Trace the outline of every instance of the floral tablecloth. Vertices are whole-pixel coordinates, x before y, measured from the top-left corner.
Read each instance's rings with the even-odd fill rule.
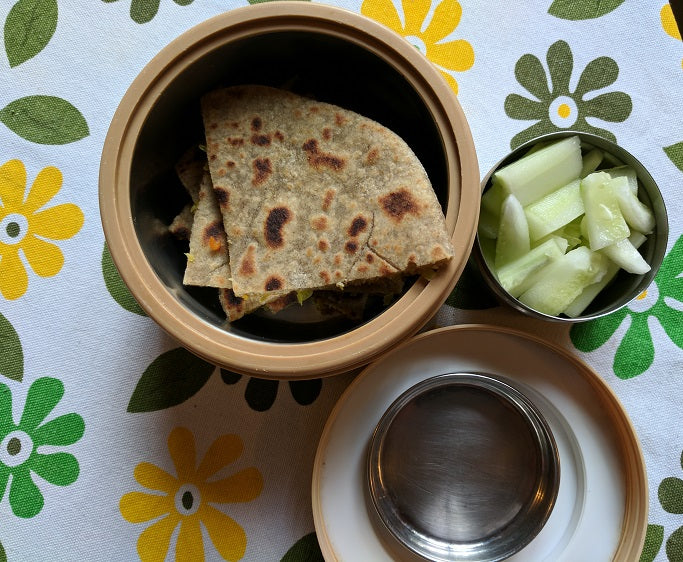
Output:
[[[317,441],[331,409],[354,375],[283,384],[222,371],[187,353],[143,314],[122,283],[107,251],[98,211],[98,168],[103,141],[118,102],[135,76],[161,48],[188,28],[214,15],[247,4],[246,0],[5,0],[1,3],[0,96],[0,561],[190,560],[307,561],[320,559],[311,510],[310,482]],[[641,560],[683,561],[683,47],[672,7],[663,0],[536,0],[529,2],[450,0],[338,0],[339,5],[391,26],[436,64],[456,94],[469,120],[483,173],[508,150],[541,133],[573,128],[615,139],[639,158],[660,185],[669,211],[670,237],[665,260],[654,283],[629,306],[611,316],[573,327],[542,325],[498,305],[470,266],[428,327],[467,322],[502,324],[535,333],[566,347],[590,364],[619,396],[640,437],[649,476],[650,506],[647,540]]]

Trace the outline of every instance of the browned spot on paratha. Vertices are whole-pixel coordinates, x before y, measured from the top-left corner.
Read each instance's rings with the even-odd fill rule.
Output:
[[[284,134],[280,131],[278,130],[277,129],[273,135],[275,139],[281,142],[284,141]]]
[[[329,284],[331,280],[331,277],[328,271],[321,271],[319,274],[320,278],[322,279],[325,284]]]
[[[260,131],[262,127],[262,119],[257,116],[252,119],[251,124],[251,129],[256,132]]]
[[[330,140],[332,137],[332,132],[330,128],[329,127],[325,127],[322,131],[322,135],[325,140]]]
[[[323,211],[328,211],[335,196],[335,190],[331,189],[330,189],[326,191],[326,192],[323,199],[322,208]]]
[[[229,206],[230,193],[225,189],[221,187],[214,187],[214,191],[215,195],[220,207],[226,210]]]
[[[366,156],[365,160],[366,164],[371,165],[375,164],[379,159],[379,155],[380,155],[379,151],[376,147],[371,149],[370,149]]]
[[[217,158],[217,155],[215,154],[211,154],[209,157],[210,160],[213,161]]]
[[[446,253],[441,245],[437,245],[432,248],[431,252],[431,256],[434,261],[440,261],[446,259],[449,255]]]
[[[336,113],[335,116],[335,122],[337,126],[339,126],[343,125],[346,121],[347,119],[340,113]]]
[[[311,219],[311,225],[314,230],[319,231],[323,231],[327,229],[328,225],[328,218],[324,215],[319,215]]]
[[[223,294],[226,301],[232,308],[240,307],[245,300],[241,297],[237,296],[232,289],[223,289]]]
[[[389,267],[385,264],[382,264],[379,269],[380,275],[384,277],[392,275],[395,271],[394,269]]]
[[[220,240],[224,235],[224,231],[223,227],[222,222],[215,221],[210,223],[206,226],[202,232],[202,237],[204,242],[208,244],[211,239]]]
[[[366,219],[363,216],[359,215],[353,219],[351,224],[347,232],[350,237],[356,237],[367,229],[368,223]]]
[[[227,137],[225,142],[231,146],[241,146],[245,143],[244,138],[240,137]]]
[[[264,286],[265,291],[275,291],[280,290],[283,286],[283,281],[281,277],[273,275],[266,279]]]
[[[362,264],[358,266],[357,269],[360,273],[364,273],[368,271],[369,269],[370,268],[366,265]]]
[[[330,246],[328,241],[324,239],[320,239],[318,242],[318,249],[323,252],[327,251],[328,250]]]
[[[231,160],[227,161],[226,160],[226,164],[227,168],[234,168],[236,164],[234,161],[229,161]]]
[[[260,185],[265,182],[272,173],[272,167],[271,162],[269,158],[255,158],[253,162],[253,170],[254,174],[252,180],[252,185],[256,186]]]
[[[270,135],[264,134],[254,134],[251,138],[251,143],[257,146],[265,147],[271,145],[271,139]]]
[[[388,216],[396,222],[400,222],[406,214],[410,214],[419,215],[419,206],[410,192],[404,187],[399,189],[379,198],[379,202],[382,209]]]
[[[334,257],[334,264],[336,265],[340,265],[342,262],[342,257],[340,254],[336,254]]]
[[[357,242],[353,240],[348,240],[350,241],[347,241],[344,247],[345,251],[349,254],[354,254],[358,249],[358,244]]]
[[[254,258],[255,248],[253,244],[250,244],[247,249],[246,253],[243,257],[240,263],[239,270],[238,270],[240,274],[246,277],[252,276],[256,271],[255,263]]]
[[[332,154],[321,151],[318,146],[318,141],[315,139],[309,139],[303,144],[302,148],[307,154],[307,159],[310,166],[318,170],[325,168],[328,168],[334,171],[339,171],[343,169],[346,163],[345,159]]]
[[[318,106],[311,106],[309,109],[309,113],[314,114],[315,114],[319,113],[320,109]]]
[[[284,238],[282,232],[285,224],[291,220],[292,216],[292,212],[286,207],[281,206],[271,209],[266,219],[264,226],[264,232],[266,243],[270,248],[281,248],[284,244]]]
[[[371,264],[374,262],[374,256],[372,253],[368,253],[367,255],[366,253],[366,261]]]

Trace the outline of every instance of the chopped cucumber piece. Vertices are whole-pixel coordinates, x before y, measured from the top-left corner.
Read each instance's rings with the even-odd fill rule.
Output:
[[[648,272],[651,268],[639,252],[634,244],[632,243],[630,237],[605,247],[599,250],[613,262],[630,273],[637,274],[643,274]],[[632,234],[632,238],[636,234],[643,235],[637,232]]]
[[[655,223],[654,213],[643,203],[639,199],[636,193],[631,190],[627,177],[615,177],[611,181],[621,212],[627,224],[633,229],[644,234],[650,233],[654,229]]]
[[[535,247],[526,254],[498,269],[496,275],[502,287],[515,298],[525,291],[535,282],[537,274],[548,264],[564,255],[567,247],[566,239],[554,237]]]
[[[506,195],[506,193],[500,184],[493,182],[491,186],[482,194],[481,203],[479,225],[479,235],[489,238],[497,238],[502,203]]]
[[[514,195],[508,195],[503,201],[501,209],[501,218],[498,231],[494,264],[497,269],[508,263],[529,252],[530,248],[529,228],[524,209],[521,204]]]
[[[618,200],[615,193],[610,175],[604,172],[594,172],[581,181],[581,190],[585,211],[585,228],[588,241],[591,250],[597,250],[628,237],[630,230],[621,212]]]
[[[543,271],[534,284],[519,297],[520,302],[541,313],[556,316],[563,312],[582,292],[587,286],[600,280],[607,271],[608,260],[601,254],[590,250],[584,246],[580,246],[550,263]]]
[[[610,260],[607,265],[607,271],[601,280],[586,287],[578,297],[565,309],[564,314],[571,318],[579,317],[595,298],[608,284],[616,275],[621,268],[615,263]],[[629,238],[630,243],[637,249],[645,242],[646,238],[643,234],[634,231]]]
[[[609,174],[611,178],[626,177],[628,181],[630,189],[633,193],[637,195],[638,191],[638,181],[636,172],[633,168],[629,166],[625,165],[603,170],[601,170]]]
[[[552,192],[535,202],[525,207],[525,212],[528,223],[530,237],[533,242],[563,227],[584,213],[584,207],[580,187],[580,180],[576,179],[568,184]]]
[[[580,140],[578,136],[573,136],[552,143],[529,154],[497,171],[493,177],[495,182],[500,184],[506,191],[515,195],[524,207],[547,194],[579,177],[582,167],[582,162]]]
[[[583,178],[595,171],[603,160],[604,154],[600,149],[594,148],[583,156],[583,164],[582,169],[580,174],[580,178]]]

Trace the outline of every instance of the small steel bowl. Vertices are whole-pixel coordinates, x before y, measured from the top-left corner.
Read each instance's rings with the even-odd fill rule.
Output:
[[[553,509],[559,489],[560,461],[555,441],[548,425],[535,405],[506,379],[479,373],[449,373],[428,378],[408,389],[395,400],[382,416],[374,431],[369,445],[366,470],[371,517],[399,548],[406,549],[411,555],[438,562],[503,560],[518,552],[540,532]]]
[[[564,315],[554,316],[542,313],[531,308],[508,293],[501,285],[487,262],[479,234],[477,235],[473,249],[473,255],[485,280],[498,299],[503,303],[531,317],[552,321],[573,323],[586,321],[610,314],[625,306],[643,292],[655,278],[666,252],[669,232],[667,212],[662,195],[655,181],[639,160],[626,150],[608,139],[588,133],[568,130],[544,135],[531,140],[519,146],[494,166],[482,180],[482,195],[491,185],[492,177],[497,170],[519,159],[537,143],[557,140],[576,135],[581,139],[582,150],[594,147],[601,149],[606,155],[606,167],[628,165],[636,171],[639,185],[638,196],[654,213],[656,224],[654,230],[639,249],[645,260],[651,267],[650,271],[641,275],[632,274],[622,270],[616,276],[597,296],[580,316],[570,318]]]

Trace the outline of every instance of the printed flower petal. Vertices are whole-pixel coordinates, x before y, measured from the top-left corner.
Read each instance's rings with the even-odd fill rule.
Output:
[[[14,428],[14,422],[12,418],[12,395],[8,386],[0,382],[0,439],[8,433]],[[0,498],[2,497],[0,493]]]
[[[550,94],[545,71],[540,60],[535,56],[531,54],[524,54],[517,62],[515,66],[515,76],[518,82],[530,93],[539,100],[549,100]]]
[[[464,40],[458,40],[437,44],[427,44],[426,55],[432,62],[448,70],[461,71],[467,70],[473,66],[474,62],[474,52],[470,43]]]
[[[55,206],[38,212],[31,216],[30,221],[30,230],[35,235],[53,240],[62,240],[70,238],[76,234],[81,228],[84,222],[84,216],[82,211],[77,205],[70,203]]]
[[[40,425],[61,399],[64,393],[64,388],[63,384],[60,380],[49,377],[43,377],[34,381],[30,387],[27,396],[22,417],[18,426],[23,430],[31,436],[36,427]]]
[[[431,0],[402,0],[402,6],[404,15],[405,23],[403,34],[407,36],[413,35],[418,36],[422,35],[422,26],[431,6]]]
[[[119,507],[121,514],[125,520],[131,523],[140,523],[156,519],[162,515],[171,513],[174,506],[172,497],[165,495],[148,494],[142,492],[134,491],[126,494],[120,500]]]
[[[511,148],[515,148],[526,142],[536,138],[541,135],[558,130],[547,120],[543,120],[516,134],[511,140]]]
[[[142,562],[164,562],[169,548],[171,536],[180,519],[179,516],[169,515],[151,525],[143,531],[138,539],[137,546],[138,554]]]
[[[14,159],[7,162],[0,167],[0,204],[6,212],[16,212],[23,203],[24,195],[26,184],[26,170],[22,161]]]
[[[401,34],[403,28],[396,8],[391,0],[364,0],[361,9],[361,13],[365,16],[374,20]]]
[[[44,424],[36,429],[31,436],[36,447],[43,445],[62,446],[72,445],[78,441],[84,434],[85,426],[83,419],[79,414],[74,413],[70,413],[58,417]]]
[[[504,108],[507,116],[513,119],[524,120],[539,120],[547,117],[548,107],[546,102],[533,100],[526,98],[515,93],[507,95],[504,104]]]
[[[174,494],[178,486],[178,482],[176,478],[167,472],[153,464],[148,462],[142,462],[137,465],[134,470],[134,476],[137,482],[147,489],[165,492],[168,494]]]
[[[28,276],[16,249],[12,250],[2,250],[0,253],[0,293],[2,293],[3,297],[9,300],[14,300],[24,295],[28,287]]]
[[[587,322],[574,324],[570,331],[570,337],[573,344],[579,351],[586,352],[591,352],[597,349],[606,343],[619,327],[628,313],[626,309],[622,309],[609,315]]]
[[[657,284],[660,288],[661,293],[676,298],[683,296],[683,292],[680,288],[683,270],[683,236],[679,236],[673,247],[663,260],[659,272],[656,277]]]
[[[60,248],[54,244],[45,241],[34,236],[27,236],[23,242],[22,247],[29,265],[36,274],[42,277],[50,277],[55,275],[62,269],[64,262],[64,257]]]
[[[609,86],[615,82],[618,76],[619,71],[617,63],[609,57],[602,56],[590,61],[581,74],[575,92],[576,99],[582,99],[584,94],[588,92],[597,90]]]
[[[247,543],[247,537],[242,527],[231,518],[211,506],[203,506],[202,515],[202,521],[208,532],[211,541],[216,549],[223,558],[230,561],[240,560],[245,554]]]
[[[573,56],[570,47],[565,41],[559,40],[550,46],[548,50],[546,59],[552,83],[552,92],[554,97],[561,95],[569,95],[569,83],[573,69]]]
[[[595,117],[610,122],[623,122],[628,118],[632,110],[632,104],[630,96],[623,92],[615,92],[601,94],[589,100],[584,101],[582,109],[586,117]]]
[[[432,45],[436,43],[452,33],[456,29],[460,22],[462,14],[462,8],[460,4],[457,0],[442,0],[435,8],[434,13],[430,22],[423,34],[423,39],[428,45]]]
[[[599,136],[603,137],[612,141],[616,143],[616,136],[610,131],[603,128],[593,126],[589,124],[583,116],[580,116],[574,126],[575,129],[581,131],[590,133]]]
[[[178,480],[185,482],[193,481],[196,463],[196,454],[195,443],[193,435],[187,428],[180,427],[176,427],[171,432],[168,439],[168,448],[175,467]]]
[[[5,466],[4,464],[0,463],[0,500],[2,500],[4,496],[11,471],[10,471],[9,467]]]
[[[667,513],[676,514],[683,514],[683,480],[676,477],[667,477],[663,479],[658,488],[658,498],[662,507]]]
[[[62,174],[60,170],[53,166],[49,166],[42,169],[38,174],[27,196],[24,208],[27,213],[33,213],[52,199],[59,191],[62,185]]]
[[[10,505],[14,514],[19,517],[26,518],[32,518],[40,512],[44,504],[44,500],[40,491],[33,481],[28,468],[21,470],[14,470],[12,483],[10,487],[9,498]]]
[[[673,38],[678,40],[682,39],[681,33],[679,29],[670,3],[666,2],[660,11],[660,18],[662,27],[667,34]]]
[[[235,462],[241,455],[243,448],[243,443],[239,436],[232,434],[227,434],[219,437],[212,443],[197,469],[196,479],[199,481],[205,481],[221,469],[231,463]]]
[[[683,312],[671,308],[665,305],[660,306],[655,313],[655,314],[663,328],[672,342],[682,349],[683,349],[683,331],[680,326],[683,326]],[[683,293],[678,293],[679,295],[683,295]]]
[[[613,368],[616,376],[622,379],[628,379],[641,374],[647,370],[652,364],[654,360],[654,346],[647,322],[648,314],[632,314],[632,322],[616,351]]]
[[[43,479],[54,485],[61,486],[66,486],[72,484],[77,480],[79,473],[79,466],[78,462],[74,456],[68,453],[61,452],[46,455],[40,454],[36,454],[31,460],[31,464],[30,468]]]
[[[224,479],[212,482],[206,482],[202,488],[202,492],[206,501],[214,503],[230,503],[247,502],[252,500],[259,496],[263,487],[263,481],[261,473],[254,467],[249,467],[234,474]]]
[[[175,559],[176,562],[204,562],[204,547],[200,524],[200,519],[197,517],[186,517],[181,520],[181,524],[176,546]]]

